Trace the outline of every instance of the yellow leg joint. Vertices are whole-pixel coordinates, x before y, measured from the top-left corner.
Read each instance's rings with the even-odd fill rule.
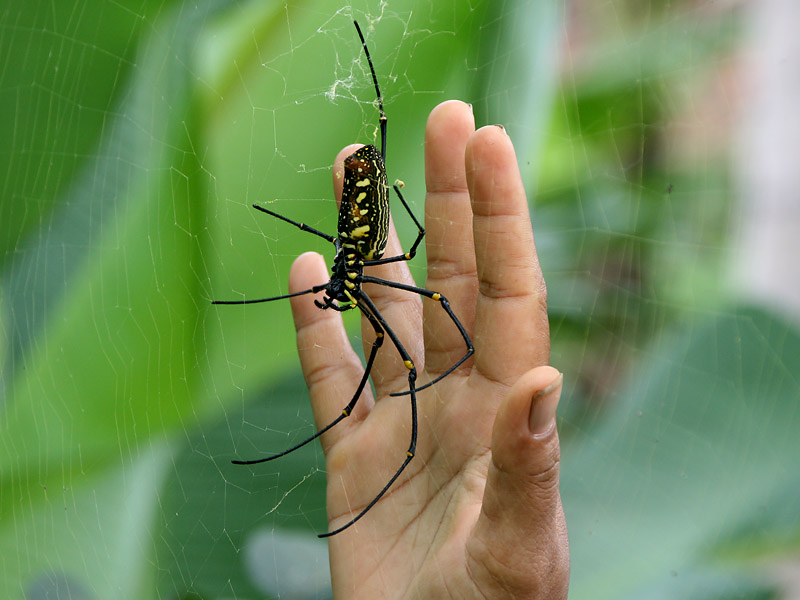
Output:
[[[346,407],[342,412],[345,417],[349,416],[350,412],[349,412]]]
[[[441,295],[438,293],[434,293],[432,297],[432,299],[436,301],[440,301],[441,299]]]
[[[404,363],[407,368],[408,369],[410,370],[414,368],[414,365],[412,361],[410,360],[404,360]]]
[[[409,451],[408,450],[407,455],[409,458],[413,458],[414,457],[414,453]]]

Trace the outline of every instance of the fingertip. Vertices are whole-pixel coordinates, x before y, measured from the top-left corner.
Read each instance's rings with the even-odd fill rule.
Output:
[[[326,282],[329,278],[325,264],[322,256],[314,252],[307,252],[296,258],[289,273],[289,292],[294,293],[303,291]],[[320,311],[314,303],[314,299],[320,299],[323,293],[315,294],[310,293],[290,298],[292,312],[296,329],[301,330],[314,323],[326,318],[325,311]]]
[[[443,102],[437,105],[430,113],[427,121],[428,125],[449,122],[449,121],[464,122],[472,124],[474,130],[474,115],[472,105],[459,100],[452,99]]]
[[[560,399],[563,381],[563,374],[551,366],[546,366],[534,370],[532,377],[534,380],[532,388],[536,390],[532,395],[529,416],[529,427],[532,434],[536,436],[546,436],[556,427],[556,411]]]
[[[509,167],[509,157],[513,157],[510,163],[516,167],[516,156],[512,141],[504,127],[500,125],[487,125],[476,130],[470,137],[466,146],[466,155],[467,171],[480,167]]]
[[[528,212],[527,200],[513,144],[505,129],[499,126],[490,125],[478,129],[467,142],[465,153],[466,175],[472,201],[473,212],[477,216],[522,216]]]
[[[354,143],[346,146],[339,151],[334,161],[334,179],[339,178],[341,181],[343,168],[344,159],[356,152],[360,148],[364,146],[364,144]]]
[[[512,145],[510,136],[504,126],[500,124],[484,125],[477,129],[471,137],[470,142],[470,147],[474,149],[481,149],[486,145],[490,146],[500,144],[505,145]]]
[[[498,149],[513,149],[513,144],[507,130],[501,125],[486,125],[477,129],[470,138],[467,145],[467,159],[473,158],[490,159],[496,155]]]
[[[332,174],[334,191],[337,207],[340,205],[343,185],[344,167],[344,160],[365,144],[350,144],[338,152],[333,164]]]
[[[289,288],[290,294],[325,282],[328,277],[327,269],[323,257],[319,254],[315,252],[305,252],[296,258],[291,267],[289,277]]]
[[[450,192],[466,191],[466,177],[464,171],[464,149],[475,128],[473,114],[471,105],[455,100],[450,100],[437,105],[429,115],[426,127],[425,140],[426,186],[429,193]]]
[[[492,449],[494,463],[503,471],[526,471],[530,473],[545,472],[551,469],[558,459],[558,441],[555,423],[555,415],[561,392],[563,376],[558,370],[550,366],[540,366],[525,372],[512,386],[500,407],[494,425]]]

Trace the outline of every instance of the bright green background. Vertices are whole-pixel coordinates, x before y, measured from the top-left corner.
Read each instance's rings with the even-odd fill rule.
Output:
[[[312,535],[324,529],[324,461],[315,447],[253,469],[232,466],[228,461],[284,448],[313,428],[297,366],[288,306],[211,307],[209,299],[281,294],[292,258],[309,248],[331,255],[329,245],[252,211],[254,201],[330,232],[336,230],[328,165],[345,143],[375,141],[377,118],[371,84],[351,20],[358,17],[369,40],[389,116],[389,178],[402,178],[419,215],[423,207],[422,138],[426,113],[441,101],[455,96],[473,103],[479,124],[503,122],[514,139],[531,196],[537,240],[550,293],[553,359],[569,382],[562,402],[563,488],[573,551],[572,598],[778,598],[768,576],[771,561],[799,552],[799,387],[800,339],[793,327],[758,307],[737,307],[721,292],[732,205],[724,152],[694,165],[675,156],[673,120],[697,86],[738,46],[740,25],[734,12],[700,19],[691,2],[606,2],[589,51],[564,46],[565,10],[556,1],[348,3],[333,11],[330,2],[80,1],[48,4],[15,0],[0,10],[0,174],[0,317],[0,594],[5,598],[185,598],[326,597],[326,547]],[[413,240],[413,225],[398,217],[401,239]]]

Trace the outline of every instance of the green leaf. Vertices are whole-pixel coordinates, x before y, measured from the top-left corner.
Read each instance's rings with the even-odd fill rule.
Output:
[[[743,524],[764,513],[780,520],[770,531],[780,532],[780,539],[799,539],[795,495],[798,479],[796,464],[800,451],[798,399],[800,395],[800,336],[793,326],[768,313],[750,308],[698,317],[696,322],[685,323],[681,331],[651,350],[600,425],[564,448],[562,487],[570,534],[574,576],[571,598],[596,598],[643,597],[640,590],[669,581],[672,573],[693,572],[700,564],[717,564],[726,553],[718,541],[739,542]]]
[[[203,207],[191,198],[205,195],[191,141],[193,127],[193,77],[188,60],[196,36],[219,7],[210,5],[188,10],[166,10],[159,21],[152,23],[138,50],[118,108],[105,114],[103,137],[51,206],[36,219],[42,224],[17,245],[3,275],[3,414],[0,423],[0,515],[10,515],[0,530],[0,553],[8,558],[0,582],[3,597],[47,592],[45,581],[65,581],[70,590],[89,590],[98,597],[141,598],[154,579],[149,558],[147,527],[157,511],[160,478],[171,459],[170,437],[184,429],[207,401],[198,390],[199,357],[203,352],[199,308],[205,301],[192,266],[197,248],[191,224]],[[70,129],[51,122],[49,134],[70,140]]]
[[[109,112],[125,91],[125,82],[136,69],[139,36],[147,23],[179,0],[143,0],[133,10],[119,3],[99,3],[88,0],[54,3],[48,6],[23,0],[9,0],[3,4],[3,33],[0,37],[0,58],[2,65],[0,82],[0,137],[3,141],[3,150],[0,154],[0,171],[3,175],[3,192],[0,196],[0,267],[12,260],[18,260],[18,252],[24,248],[26,235],[36,235],[35,231],[51,214],[81,171],[96,160],[98,143],[108,124]]]

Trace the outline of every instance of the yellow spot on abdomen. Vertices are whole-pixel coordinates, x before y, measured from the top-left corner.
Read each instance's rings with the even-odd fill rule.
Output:
[[[361,238],[365,236],[370,230],[370,225],[364,225],[354,229],[351,233],[351,238]]]

